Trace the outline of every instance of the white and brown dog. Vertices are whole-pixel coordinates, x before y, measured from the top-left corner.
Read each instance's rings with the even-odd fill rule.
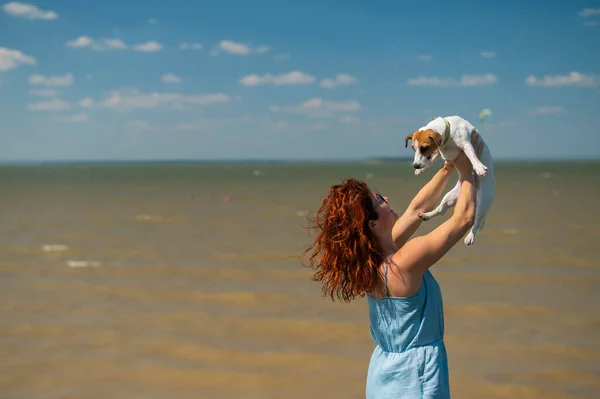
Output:
[[[476,235],[485,225],[486,215],[494,200],[495,182],[492,157],[488,147],[478,131],[470,122],[458,116],[438,117],[405,138],[405,147],[409,146],[407,141],[412,140],[412,147],[415,152],[413,164],[415,175],[419,175],[437,160],[440,156],[446,160],[452,161],[463,151],[470,161],[477,176],[476,201],[476,211],[474,224],[464,241],[465,245],[473,245]],[[438,206],[433,210],[422,215],[423,220],[428,220],[436,216],[445,214],[447,209],[454,206],[459,196],[460,188],[460,178],[455,187],[444,196]]]

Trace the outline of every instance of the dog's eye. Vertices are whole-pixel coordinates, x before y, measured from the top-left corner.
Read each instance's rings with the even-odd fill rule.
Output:
[[[423,154],[424,153],[430,148],[428,146],[424,146],[420,148],[420,150]]]

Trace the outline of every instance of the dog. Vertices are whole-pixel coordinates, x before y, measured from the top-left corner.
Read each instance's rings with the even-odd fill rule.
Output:
[[[476,207],[474,224],[464,240],[465,245],[470,245],[474,243],[476,234],[483,229],[488,211],[493,203],[495,186],[494,167],[490,150],[477,129],[467,120],[459,116],[450,116],[446,117],[438,117],[405,138],[405,148],[407,148],[409,140],[412,140],[412,147],[415,152],[413,163],[416,175],[420,175],[440,157],[451,162],[463,151],[472,164],[476,177]],[[424,213],[420,216],[424,220],[428,220],[436,216],[444,215],[447,209],[454,206],[459,196],[461,182],[460,178],[455,187],[444,196],[438,206],[430,212]]]

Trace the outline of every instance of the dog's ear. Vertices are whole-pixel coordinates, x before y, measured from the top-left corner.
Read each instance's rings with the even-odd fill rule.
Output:
[[[443,141],[443,136],[439,134],[436,132],[432,132],[432,136],[433,140],[436,144],[438,148],[440,147]]]
[[[408,146],[408,141],[413,139],[412,138],[414,134],[415,133],[412,133],[406,137],[405,140],[405,148],[409,147]]]

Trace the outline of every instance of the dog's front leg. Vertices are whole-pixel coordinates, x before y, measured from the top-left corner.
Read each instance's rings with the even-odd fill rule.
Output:
[[[429,212],[419,214],[419,216],[422,220],[426,221],[434,217],[445,214],[448,208],[454,207],[456,203],[460,193],[461,183],[459,179],[456,184],[442,199],[440,203],[436,208]]]
[[[473,169],[477,175],[482,176],[486,175],[487,171],[487,167],[479,160],[476,154],[473,146],[469,140],[463,144],[463,148],[461,148],[464,152],[467,157],[470,161],[473,167]]]
[[[421,174],[438,160],[440,156],[439,150],[432,155],[432,156],[429,163],[424,167],[425,168],[415,170],[415,175],[417,176]]]

